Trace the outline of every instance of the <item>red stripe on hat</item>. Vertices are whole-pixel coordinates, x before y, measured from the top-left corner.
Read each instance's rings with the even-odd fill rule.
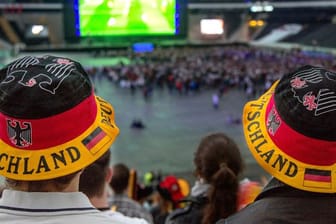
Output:
[[[39,119],[30,119],[26,120],[22,119],[17,119],[0,113],[0,138],[6,143],[14,147],[30,150],[35,150],[47,148],[63,144],[77,137],[85,131],[92,125],[96,118],[97,112],[97,107],[94,94],[92,93],[89,97],[73,108],[60,114],[45,118]],[[13,137],[13,131],[11,134],[7,126],[7,122],[8,120],[12,122],[22,124],[23,127],[25,123],[30,123],[31,144],[24,147],[19,147],[9,138]]]
[[[98,135],[93,138],[90,142],[86,144],[86,147],[90,150],[102,139],[106,136],[106,133],[102,131],[98,134]]]
[[[274,134],[271,133],[269,129],[267,129],[270,137],[276,146],[285,153],[295,159],[304,163],[321,166],[328,166],[334,164],[336,161],[336,142],[321,140],[312,138],[301,134],[290,127],[278,116],[280,124],[278,128],[274,130]],[[274,96],[272,96],[268,104],[266,109],[265,124],[267,123],[268,116],[272,110],[273,107],[278,115],[278,111],[276,109],[274,101]]]
[[[325,176],[310,174],[305,174],[304,176],[304,180],[307,180],[321,182],[331,182],[331,176]]]

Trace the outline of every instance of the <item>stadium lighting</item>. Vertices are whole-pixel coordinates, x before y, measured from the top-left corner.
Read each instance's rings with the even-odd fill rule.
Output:
[[[25,34],[24,32],[26,43],[29,44],[36,44],[49,43],[49,31],[48,26],[41,24],[27,24],[25,28]]]
[[[251,27],[255,27],[257,24],[256,20],[250,20],[249,23],[250,28]]]
[[[264,21],[262,20],[257,20],[257,26],[263,26],[264,25]]]
[[[258,12],[262,12],[263,11],[263,7],[259,5],[255,5],[251,6],[250,10],[252,11],[250,12],[256,12],[254,13]]]
[[[248,24],[249,24],[250,27],[259,27],[263,26],[265,22],[262,20],[250,20]]]
[[[265,5],[264,7],[264,11],[267,12],[272,12],[274,9],[275,8],[271,5]]]
[[[257,2],[250,7],[250,11],[254,13],[267,12],[272,12],[274,9],[274,7],[266,1],[262,2]]]
[[[33,25],[31,29],[32,34],[35,35],[40,35],[43,30],[44,30],[44,26],[42,25]]]
[[[210,35],[220,35],[224,33],[224,23],[223,19],[202,19],[200,22],[201,34]]]

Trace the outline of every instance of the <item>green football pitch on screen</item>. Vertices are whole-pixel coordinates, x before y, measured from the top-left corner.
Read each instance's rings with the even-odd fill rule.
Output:
[[[174,35],[176,28],[175,20],[176,6],[176,0],[79,0],[79,16],[79,22],[80,36],[96,36],[131,35]]]

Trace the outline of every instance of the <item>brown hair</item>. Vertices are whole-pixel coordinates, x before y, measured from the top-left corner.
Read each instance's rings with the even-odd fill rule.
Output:
[[[107,152],[106,152],[97,160],[84,169],[80,177],[79,190],[85,194],[90,198],[95,196],[99,197],[103,195],[104,191],[105,183],[105,178],[107,174],[110,162],[111,153],[109,149]]]
[[[49,192],[53,191],[62,192],[69,184],[73,178],[81,171],[77,171],[77,172],[64,176],[48,180],[34,181],[27,181],[15,180],[8,178],[5,179],[5,183],[7,189],[8,188],[16,190],[20,190],[28,192]],[[49,187],[52,186],[52,188]]]
[[[237,206],[239,183],[238,175],[242,172],[243,167],[243,163],[239,149],[234,141],[229,137],[223,133],[215,133],[204,137],[201,141],[195,154],[194,161],[196,168],[195,172],[208,183],[211,184],[208,193],[208,202],[204,209],[202,224],[214,223],[221,218],[225,218],[237,211]]]
[[[120,163],[113,166],[113,173],[112,178],[110,184],[111,187],[116,194],[120,194],[124,192],[127,189],[129,181],[130,173],[129,168],[124,164]]]

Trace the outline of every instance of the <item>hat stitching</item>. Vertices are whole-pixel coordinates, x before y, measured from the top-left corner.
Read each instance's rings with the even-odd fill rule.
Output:
[[[39,59],[35,57],[30,56],[26,56],[21,59],[19,59],[10,65],[8,68],[9,71],[14,69],[19,68],[26,67],[26,68],[30,65],[35,65],[39,63]]]
[[[29,72],[23,68],[27,68],[31,65],[36,65],[41,61],[36,58],[32,57],[26,57],[20,60],[9,66],[7,77],[2,83],[7,84],[19,79],[17,82],[23,86],[32,87],[38,84],[41,89],[54,95],[56,91],[65,79],[67,77],[76,69],[74,63],[67,59],[61,58],[57,59],[55,63],[50,63],[45,65],[45,73],[39,73],[31,77],[27,80],[26,74]],[[50,76],[54,76],[54,78],[50,78]]]
[[[330,90],[331,89],[321,89],[319,93],[317,104],[317,107],[315,111],[315,115],[318,116],[322,114],[328,113],[336,110],[336,94],[335,92]]]

